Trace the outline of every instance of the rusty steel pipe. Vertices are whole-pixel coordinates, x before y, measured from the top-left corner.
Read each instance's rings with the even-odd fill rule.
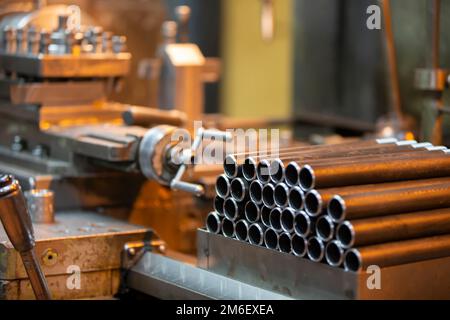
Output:
[[[263,202],[264,205],[270,208],[274,208],[276,206],[274,196],[274,192],[275,188],[273,184],[269,183],[265,185],[264,185],[262,194]]]
[[[281,232],[282,231],[281,222],[281,212],[282,212],[281,208],[277,207],[276,207],[271,210],[269,218],[270,222],[270,227],[277,231],[277,232]]]
[[[224,216],[224,212],[223,208],[225,200],[221,197],[217,195],[216,195],[214,199],[213,205],[214,209],[220,216]]]
[[[340,242],[336,240],[334,240],[327,243],[325,250],[325,257],[328,264],[332,266],[337,267],[341,266],[344,262],[345,251]]]
[[[356,247],[388,242],[450,233],[450,207],[443,209],[439,209],[394,215],[372,218],[351,220],[347,220],[338,225],[336,233],[336,239],[339,240],[344,248]]]
[[[297,234],[293,234],[291,237],[291,241],[292,253],[296,256],[300,257],[304,257],[307,253],[307,239]]]
[[[322,240],[315,236],[313,236],[308,238],[307,243],[307,255],[309,259],[315,262],[320,262],[324,260],[325,256],[325,244]]]
[[[316,219],[312,218],[307,214],[303,211],[301,211],[296,214],[294,221],[294,229],[295,233],[301,236],[306,237],[310,235],[315,229],[315,223]]]
[[[216,194],[224,199],[228,197],[230,193],[230,181],[228,177],[226,175],[222,174],[217,177],[215,187]]]
[[[450,183],[436,183],[438,184],[408,188],[407,184],[404,189],[363,193],[344,196],[335,195],[330,202],[328,208],[328,215],[336,222],[340,222],[344,220],[358,219],[399,213],[448,207],[450,206]]]
[[[262,194],[263,190],[263,185],[259,180],[255,180],[250,184],[249,189],[249,195],[251,200],[257,204],[261,205],[262,203],[263,205],[263,198]]]
[[[263,205],[261,208],[260,215],[261,222],[267,227],[270,227],[270,213],[272,209],[268,207]]]
[[[233,221],[226,218],[223,218],[221,224],[221,229],[222,233],[225,237],[234,238],[235,236],[235,224]]]
[[[248,201],[245,206],[244,210],[246,219],[250,222],[253,223],[257,222],[260,220],[261,212],[261,206],[252,201]]]
[[[237,202],[235,199],[231,198],[226,198],[228,199],[225,199],[223,208],[224,214],[225,217],[233,221],[235,221],[240,218],[244,216],[244,209],[245,203],[241,202]]]
[[[259,223],[255,223],[251,224],[248,230],[249,243],[260,246],[264,244],[264,233],[266,229],[266,228],[263,224]]]
[[[264,243],[266,247],[270,249],[277,250],[278,248],[279,235],[275,230],[271,228],[267,228],[264,233]]]
[[[243,201],[247,199],[248,197],[248,187],[249,189],[248,183],[245,179],[241,178],[235,178],[231,181],[230,186],[230,193],[233,198],[237,201]]]
[[[274,200],[276,205],[281,207],[285,207],[288,206],[288,201],[289,189],[287,185],[283,183],[280,183],[276,185],[274,191]]]
[[[450,234],[400,241],[349,249],[345,252],[344,266],[346,270],[357,272],[357,271],[364,270],[371,265],[376,265],[380,267],[384,267],[409,263],[420,261],[440,258],[450,256]]]
[[[302,189],[297,186],[290,189],[288,197],[289,206],[295,210],[302,210],[304,207],[304,193]]]
[[[297,214],[297,212],[291,208],[287,207],[282,210],[280,217],[281,226],[283,231],[289,233],[295,232],[294,231],[294,227],[295,217]]]
[[[242,219],[235,223],[235,235],[237,239],[245,242],[248,241],[249,228],[249,224],[246,220]]]
[[[359,160],[358,163],[345,163],[321,164],[312,166],[308,165],[303,166],[300,172],[300,184],[304,190],[310,190],[314,188],[322,188],[365,184],[386,182],[429,178],[446,176],[450,175],[450,156],[441,151],[428,151],[426,152],[417,152],[406,155],[404,154],[398,157],[385,158],[385,157],[371,159],[363,161]]]
[[[219,234],[221,230],[222,217],[221,217],[215,212],[210,212],[207,217],[206,220],[206,227],[207,229],[210,233]]]
[[[284,253],[291,253],[292,251],[292,237],[290,233],[284,232],[279,235],[278,246],[279,251],[283,252]]]
[[[443,177],[445,178],[436,178],[404,181],[362,185],[349,186],[343,187],[328,188],[317,190],[314,189],[309,191],[305,194],[305,211],[312,216],[316,216],[324,212],[333,196],[337,194],[342,196],[368,192],[385,191],[403,189],[406,185],[409,187],[414,187],[430,185],[438,183],[450,182],[450,178]]]
[[[323,215],[319,217],[318,218],[315,224],[315,229],[317,237],[318,237],[325,242],[331,241],[335,235],[335,224],[331,218],[332,217],[326,216],[328,215]]]

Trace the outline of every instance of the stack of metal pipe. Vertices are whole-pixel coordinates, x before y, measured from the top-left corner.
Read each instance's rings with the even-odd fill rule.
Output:
[[[360,141],[333,145],[289,148],[281,150],[276,156],[268,156],[266,152],[245,153],[230,155],[224,160],[224,173],[217,178],[214,210],[207,217],[206,228],[210,232],[283,252],[356,272],[371,265],[382,267],[450,256],[450,151],[445,147],[411,141],[398,141],[393,138],[380,140]]]

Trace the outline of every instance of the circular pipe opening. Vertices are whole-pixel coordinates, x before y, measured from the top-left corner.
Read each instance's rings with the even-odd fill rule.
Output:
[[[235,233],[235,227],[233,221],[230,220],[225,218],[222,222],[222,233],[227,237],[234,237]]]
[[[300,169],[299,165],[295,162],[291,162],[286,166],[285,173],[285,179],[288,186],[292,187],[297,185],[299,181],[299,175]]]
[[[328,264],[332,266],[340,266],[343,262],[344,251],[343,250],[339,245],[340,244],[336,241],[331,241],[331,242],[327,244],[326,249],[326,255],[325,253],[326,259]]]
[[[224,208],[224,216],[233,221],[237,218],[238,213],[238,209],[237,204],[234,199],[230,198],[229,198],[225,200],[223,208]]]
[[[267,227],[270,227],[270,214],[271,210],[270,208],[266,206],[262,206],[260,214],[261,216],[261,220],[263,224]]]
[[[276,186],[274,190],[274,200],[277,205],[285,207],[288,203],[288,194],[289,190],[287,186],[285,184],[281,183],[277,185]]]
[[[361,263],[362,265],[361,258],[359,253],[356,249],[352,249],[348,251],[347,251],[344,258],[344,266],[346,270],[357,272],[361,269]]]
[[[315,183],[315,179],[313,169],[308,165],[306,165],[301,168],[299,175],[299,183],[303,190],[309,190],[313,188],[314,188]]]
[[[264,241],[264,232],[260,225],[258,224],[252,224],[249,229],[249,242],[255,245],[262,245]]]
[[[345,221],[337,226],[336,237],[343,247],[346,248],[352,247],[354,244],[354,230],[352,225],[349,221]]]
[[[230,188],[232,197],[237,200],[240,201],[244,200],[244,199],[246,195],[247,187],[247,183],[242,179],[240,178],[236,178],[232,180]]]
[[[264,234],[264,242],[266,247],[270,249],[276,250],[278,247],[278,235],[276,231],[270,228],[267,228]]]
[[[292,237],[291,243],[292,247],[292,251],[296,256],[303,257],[306,253],[307,246],[306,239],[296,234],[295,233]]]
[[[257,166],[257,176],[261,183],[268,183],[270,180],[270,165],[268,161],[267,160],[263,160],[259,162]]]
[[[304,204],[304,194],[300,187],[295,187],[290,190],[288,198],[289,198],[289,204],[292,208],[296,210],[300,210],[303,208]]]
[[[344,220],[345,218],[345,201],[339,195],[335,195],[330,201],[328,207],[328,213],[331,218],[336,222],[340,222]]]
[[[311,231],[311,220],[309,216],[305,213],[302,211],[296,215],[294,221],[294,230],[298,235],[303,236],[305,237],[309,235]]]
[[[255,180],[250,184],[249,191],[250,196],[251,200],[257,203],[257,204],[261,204],[262,202],[262,194],[263,186],[259,181]]]
[[[268,184],[263,187],[263,191],[262,195],[263,197],[263,202],[267,207],[272,208],[275,206],[274,193],[274,189],[273,185],[269,184]]]
[[[282,252],[287,253],[291,253],[292,250],[291,241],[290,235],[286,233],[284,233],[279,236],[279,250]]]
[[[256,178],[256,163],[253,158],[246,158],[244,162],[242,167],[242,171],[244,178],[250,181]]]
[[[324,241],[330,241],[333,237],[334,229],[334,225],[332,220],[327,216],[320,216],[316,222],[316,235]]]
[[[230,190],[230,186],[229,179],[224,175],[220,175],[217,179],[215,189],[216,187],[216,192],[220,197],[225,198],[229,195]]]
[[[315,216],[319,215],[322,211],[322,199],[320,194],[316,190],[312,190],[308,192],[307,192],[305,196],[304,203],[305,209],[308,214],[314,217]]]
[[[270,225],[273,229],[277,231],[281,231],[282,230],[281,223],[281,211],[279,208],[275,208],[271,210],[269,220],[270,218]]]
[[[287,232],[291,232],[294,230],[295,212],[295,211],[290,208],[285,208],[281,213],[281,226],[283,230]]]
[[[216,213],[210,213],[207,217],[206,222],[206,226],[208,231],[216,234],[220,232],[220,222],[221,224],[219,217]]]
[[[277,160],[272,161],[270,165],[270,179],[275,183],[279,183],[283,181],[284,177],[284,166],[283,162],[279,159],[275,159]]]
[[[248,237],[248,223],[244,220],[240,220],[236,223],[235,228],[235,234],[237,238],[238,239],[242,241],[247,241]]]
[[[259,206],[255,203],[251,201],[248,201],[245,207],[245,215],[248,221],[249,220],[251,222],[255,222],[259,220],[260,218],[260,210]]]
[[[214,199],[214,204],[213,202],[214,209],[218,214],[223,215],[224,215],[223,205],[224,205],[225,200],[219,196],[217,194]]]
[[[238,167],[236,158],[232,155],[228,155],[225,159],[224,162],[224,166],[223,164],[225,174],[230,178],[234,178],[237,176],[238,172]]]
[[[323,259],[324,255],[324,246],[322,241],[316,237],[312,237],[308,240],[307,247],[307,252],[308,256],[312,261],[319,262]]]

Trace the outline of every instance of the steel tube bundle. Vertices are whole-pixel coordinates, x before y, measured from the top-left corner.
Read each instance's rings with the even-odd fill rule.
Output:
[[[372,140],[325,146],[316,146],[284,148],[277,155],[264,152],[242,153],[227,156],[224,163],[224,173],[217,178],[213,212],[208,215],[206,225],[207,231],[259,246],[352,271],[358,271],[374,263],[381,267],[429,259],[450,256],[450,151],[443,147],[435,147],[428,143],[391,140],[382,141]]]

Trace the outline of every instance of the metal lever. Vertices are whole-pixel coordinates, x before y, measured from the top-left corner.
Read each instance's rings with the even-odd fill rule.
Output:
[[[261,35],[263,40],[266,41],[270,41],[273,39],[274,35],[274,5],[273,0],[260,0],[262,5],[261,12]]]
[[[195,195],[199,196],[203,195],[205,191],[203,186],[198,184],[190,183],[181,180],[182,177],[186,170],[186,158],[191,159],[192,155],[196,153],[197,149],[200,147],[201,143],[204,139],[209,139],[222,140],[227,142],[231,141],[232,137],[231,133],[217,130],[213,130],[209,129],[199,128],[196,134],[195,138],[193,142],[190,150],[183,156],[184,158],[175,176],[170,183],[170,188],[174,190],[180,190],[195,194]]]
[[[51,299],[50,292],[44,275],[39,264],[34,248],[35,246],[34,232],[31,220],[23,193],[17,180],[9,175],[0,175],[0,219],[8,237],[15,249],[20,253],[24,266],[29,278],[32,288],[37,299],[42,300],[46,300]]]

